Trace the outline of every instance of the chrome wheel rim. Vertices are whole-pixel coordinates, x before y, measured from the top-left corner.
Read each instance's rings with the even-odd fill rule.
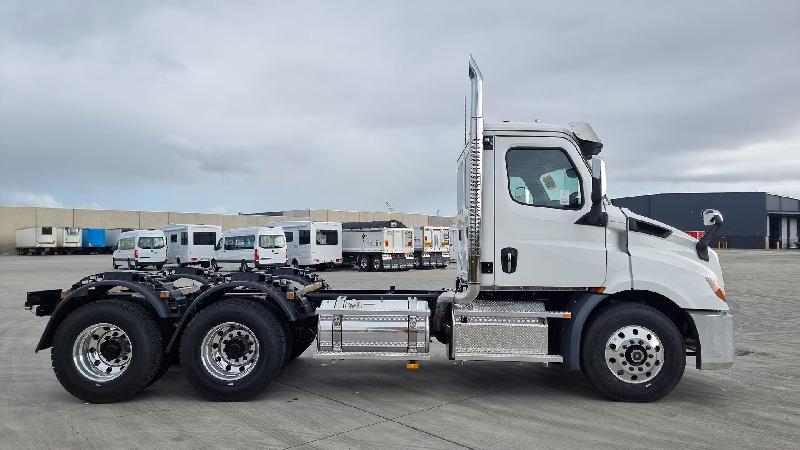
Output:
[[[99,323],[90,326],[83,330],[77,337],[73,346],[73,362],[76,368],[81,375],[93,381],[101,383],[116,379],[124,373],[130,363],[133,353],[133,347],[129,337],[121,328],[109,323]]]
[[[652,381],[664,366],[664,349],[660,338],[651,330],[645,327],[637,325],[629,325],[619,329],[612,334],[607,341],[605,349],[605,358],[608,369],[619,379],[627,383],[636,384]]]
[[[214,327],[206,333],[201,345],[201,358],[203,365],[209,374],[220,380],[227,381],[234,381],[244,378],[253,371],[260,356],[260,347],[259,342],[252,330],[242,324],[235,322],[225,322]]]

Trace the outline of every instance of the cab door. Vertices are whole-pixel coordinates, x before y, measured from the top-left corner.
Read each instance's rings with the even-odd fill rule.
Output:
[[[497,289],[525,290],[530,289],[599,287],[604,285],[606,274],[605,227],[576,224],[591,208],[591,174],[578,149],[573,142],[565,137],[496,136],[494,144],[494,208],[494,280]]]

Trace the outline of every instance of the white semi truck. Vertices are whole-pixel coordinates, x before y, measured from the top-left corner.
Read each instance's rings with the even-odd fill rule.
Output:
[[[449,227],[435,226],[422,226],[414,228],[414,266],[418,268],[446,268],[450,262],[450,231]]]
[[[69,392],[88,402],[112,402],[128,398],[158,379],[175,360],[189,380],[206,398],[230,401],[248,399],[265,389],[283,367],[315,342],[314,359],[397,359],[413,367],[429,358],[432,339],[446,345],[448,358],[458,361],[521,361],[557,364],[568,370],[580,370],[599,391],[615,401],[651,402],[669,393],[681,380],[688,356],[698,369],[724,369],[734,363],[733,324],[717,255],[707,244],[722,224],[722,216],[712,209],[702,212],[708,231],[700,242],[672,227],[613,206],[606,197],[606,178],[599,139],[586,122],[563,126],[534,123],[483,123],[482,76],[475,62],[470,60],[470,136],[457,164],[457,195],[459,239],[455,291],[330,289],[317,275],[295,268],[215,274],[184,268],[160,275],[134,271],[101,273],[82,279],[69,288],[29,292],[25,306],[50,319],[35,350],[50,349],[55,376]],[[177,288],[179,279],[192,280],[194,288]]]
[[[342,224],[342,250],[343,258],[346,263],[354,265],[363,271],[402,270],[412,269],[414,263],[413,250],[413,230],[395,219],[387,221],[347,222]]]

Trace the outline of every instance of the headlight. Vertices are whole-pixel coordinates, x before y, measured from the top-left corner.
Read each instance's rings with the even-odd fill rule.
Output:
[[[705,277],[705,279],[718,298],[727,303],[726,295],[724,291],[721,286],[717,283],[716,279],[712,277]]]

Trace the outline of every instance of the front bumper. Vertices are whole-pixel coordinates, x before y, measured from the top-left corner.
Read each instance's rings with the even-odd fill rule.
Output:
[[[734,344],[733,315],[728,311],[688,311],[694,323],[698,336],[698,345],[696,360],[696,368],[702,370],[714,370],[730,368],[733,364],[734,358]]]

